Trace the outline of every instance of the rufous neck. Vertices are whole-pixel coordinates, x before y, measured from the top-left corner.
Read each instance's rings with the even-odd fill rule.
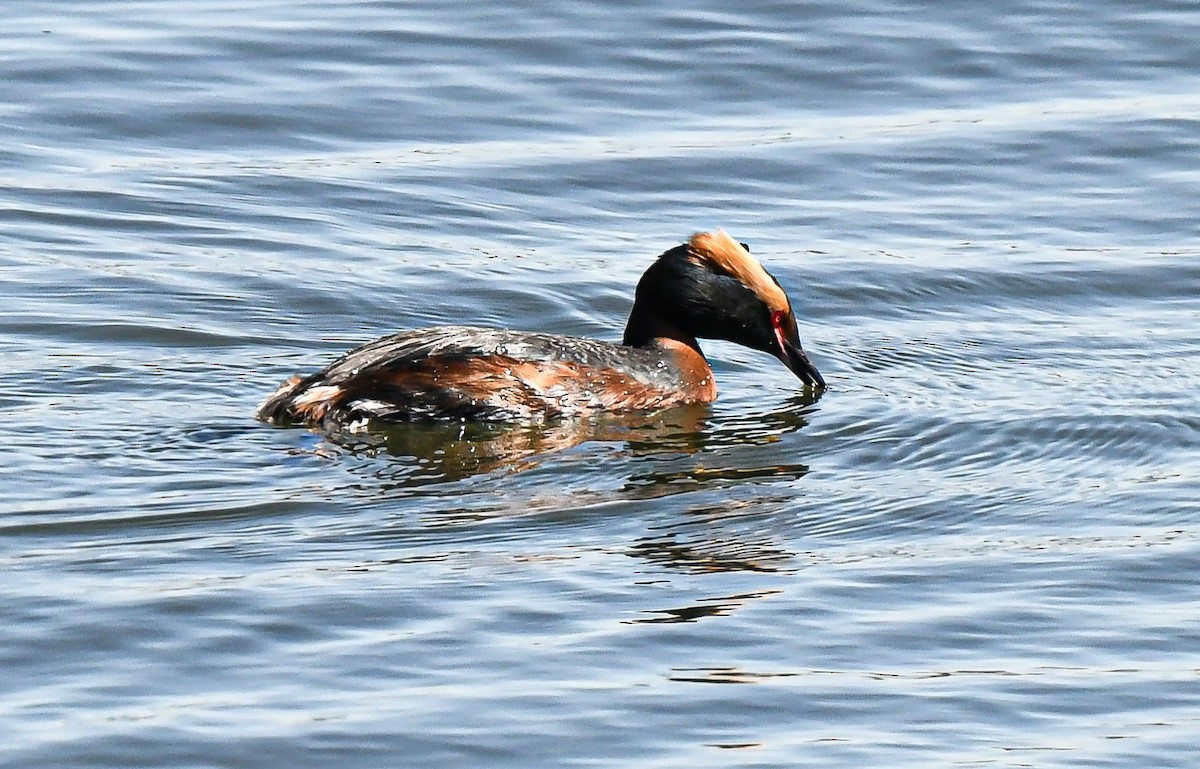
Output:
[[[635,307],[625,331],[624,344],[642,348],[654,348],[660,351],[664,358],[678,372],[690,402],[710,402],[715,399],[717,392],[712,370],[695,337],[656,316],[639,313]]]

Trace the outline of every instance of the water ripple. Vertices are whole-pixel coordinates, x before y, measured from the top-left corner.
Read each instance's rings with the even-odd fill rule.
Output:
[[[396,757],[437,766],[643,765],[912,766],[997,764],[1191,766],[1196,739],[1196,565],[1200,547],[1197,303],[1200,13],[1188,3],[905,3],[719,4],[529,4],[106,2],[12,0],[0,44],[4,187],[0,191],[0,560],[10,577],[0,585],[0,726],[9,763],[23,767],[395,765]],[[253,407],[286,376],[318,367],[349,346],[394,330],[456,321],[619,339],[637,279],[654,256],[694,231],[720,225],[749,243],[793,298],[805,344],[832,385],[818,400],[769,355],[705,342],[722,394],[712,407],[533,430],[421,425],[362,436],[330,436],[257,424]]]

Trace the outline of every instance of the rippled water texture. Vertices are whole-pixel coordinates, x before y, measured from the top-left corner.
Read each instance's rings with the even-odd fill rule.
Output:
[[[0,413],[0,565],[0,764],[17,767],[772,766],[1192,766],[1200,749],[1200,355],[1200,12],[1192,3],[670,4],[15,2],[0,33]],[[397,329],[456,322],[619,338],[637,278],[653,257],[695,231],[720,226],[748,242],[797,303],[802,339],[832,387],[815,400],[774,359],[725,344],[708,344],[722,393],[714,407],[532,428],[414,426],[349,441],[255,423],[253,407],[288,374],[315,369],[349,346]]]

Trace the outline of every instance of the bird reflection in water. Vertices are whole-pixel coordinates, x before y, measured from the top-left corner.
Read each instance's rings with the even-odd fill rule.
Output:
[[[489,473],[516,473],[533,469],[558,454],[587,442],[622,443],[632,461],[620,494],[625,498],[655,498],[696,488],[738,484],[759,479],[799,478],[809,471],[806,464],[780,462],[776,452],[752,459],[773,459],[773,464],[750,463],[738,450],[771,444],[805,426],[808,411],[821,395],[817,390],[790,398],[784,408],[760,413],[716,417],[706,404],[684,405],[649,413],[611,413],[534,425],[475,423],[421,423],[381,425],[364,432],[323,432],[323,437],[337,448],[355,455],[384,458],[392,461],[361,468],[372,472],[388,489],[458,481]]]
[[[773,408],[754,413],[732,409],[713,410],[707,405],[683,406],[652,413],[605,414],[589,419],[534,425],[471,423],[413,423],[348,434],[322,433],[324,449],[357,460],[340,463],[357,480],[350,485],[359,493],[374,497],[453,498],[453,505],[438,504],[422,513],[423,526],[454,526],[467,522],[542,515],[578,514],[592,506],[612,510],[612,506],[699,492],[697,502],[648,523],[649,530],[631,544],[614,544],[614,551],[678,573],[779,572],[794,568],[794,557],[770,520],[795,496],[791,485],[810,470],[805,462],[780,462],[795,453],[778,446],[804,427],[819,393],[798,395]],[[744,603],[739,599],[666,615],[656,621],[685,621],[727,613]],[[513,480],[497,484],[495,476],[507,476]]]
[[[740,608],[748,601],[765,598],[781,592],[777,590],[765,590],[755,592],[708,599],[694,605],[660,610],[650,610],[643,613],[656,616],[642,617],[623,621],[626,624],[651,624],[696,622],[703,618],[725,616]]]
[[[790,570],[794,553],[779,545],[768,532],[757,531],[752,534],[728,531],[720,525],[722,517],[736,516],[736,511],[713,510],[709,519],[717,523],[707,528],[694,527],[692,532],[676,530],[645,537],[627,551],[629,555],[678,571],[701,573],[744,571],[770,573]]]

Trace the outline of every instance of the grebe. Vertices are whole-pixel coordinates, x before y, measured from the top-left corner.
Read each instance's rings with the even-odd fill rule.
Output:
[[[391,334],[353,349],[316,374],[291,377],[258,408],[257,418],[277,424],[308,424],[336,430],[359,427],[373,421],[459,420],[509,422],[537,422],[610,410],[643,410],[714,401],[717,391],[713,373],[696,337],[722,339],[774,355],[811,388],[825,388],[825,381],[802,348],[792,307],[782,287],[741,244],[721,230],[699,234],[660,255],[641,277],[621,344],[562,335],[457,326],[446,326]]]

